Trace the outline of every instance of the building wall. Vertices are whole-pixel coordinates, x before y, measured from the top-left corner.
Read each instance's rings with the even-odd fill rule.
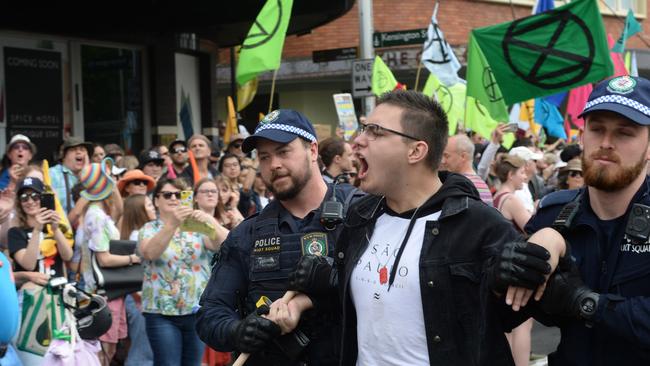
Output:
[[[315,64],[311,61],[313,51],[359,46],[358,1],[351,10],[343,16],[302,36],[287,36],[283,50],[282,65],[277,75],[277,91],[281,108],[294,108],[303,112],[315,123],[330,121],[334,125],[337,120],[331,95],[351,90],[351,61],[338,61]],[[437,19],[446,39],[454,48],[461,63],[466,63],[466,45],[472,29],[496,24],[531,15],[534,0],[511,0],[514,4],[510,6],[510,0],[448,0],[440,2]],[[427,28],[436,2],[432,0],[373,0],[374,32],[380,32]],[[379,48],[374,51],[383,57],[400,82],[405,83],[410,89],[415,85],[416,71],[422,46],[418,45],[388,48]],[[637,35],[627,41],[627,48],[645,50],[638,55],[639,71],[645,76],[650,66],[650,35],[650,21],[646,20],[650,0],[633,0],[641,4],[637,16],[643,27],[642,34],[643,40]],[[230,77],[229,72],[230,50],[220,50],[218,58],[217,82],[220,98],[229,94]],[[624,27],[625,14],[617,16],[607,15],[608,11],[601,0],[595,0],[604,11],[603,15],[606,31],[616,39]],[[260,74],[260,94],[270,89],[272,72]],[[337,82],[336,87],[320,88],[318,84],[326,81]],[[418,88],[422,87],[428,72],[423,69]],[[556,1],[556,6],[562,5],[564,0]],[[282,82],[293,84],[288,89]]]
[[[531,14],[532,5],[515,5],[511,7],[508,3],[479,0],[448,0],[440,3],[437,18],[448,42],[454,46],[466,44],[470,31],[474,28],[492,25],[502,22],[513,20],[513,10],[517,19]],[[358,2],[343,16],[323,26],[317,28],[307,35],[287,37],[283,53],[283,60],[302,58],[311,58],[312,51],[348,47],[357,47],[359,43]],[[428,26],[435,2],[431,0],[373,0],[374,29],[379,32],[424,28]],[[624,25],[624,15],[618,18],[610,15],[604,15],[604,20],[607,31],[617,38]],[[628,41],[628,48],[649,49],[640,38],[636,36]],[[650,44],[650,22],[639,18],[643,28],[642,32]],[[220,64],[229,63],[229,53],[224,49],[219,60]],[[525,0],[515,1],[515,3],[528,2]],[[561,5],[562,1],[556,1],[557,5]],[[650,0],[646,0],[646,4],[650,5]],[[602,8],[601,1],[597,0]]]

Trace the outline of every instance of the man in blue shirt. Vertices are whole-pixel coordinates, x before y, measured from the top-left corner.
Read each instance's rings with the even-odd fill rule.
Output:
[[[76,137],[70,137],[64,141],[62,148],[62,162],[49,170],[52,188],[55,192],[66,214],[69,214],[74,207],[75,203],[72,197],[71,189],[79,182],[78,175],[84,166],[89,163],[89,157],[92,156],[92,144],[87,143]]]

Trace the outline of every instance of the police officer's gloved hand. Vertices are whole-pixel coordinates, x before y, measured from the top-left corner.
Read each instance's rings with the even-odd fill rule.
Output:
[[[337,271],[334,270],[332,258],[313,255],[305,255],[299,261],[294,271],[290,273],[288,277],[289,283],[289,289],[299,291],[309,295],[320,295],[329,293],[337,284]]]
[[[560,315],[578,318],[578,317],[589,320],[595,313],[598,307],[599,294],[593,291],[584,284],[575,266],[568,271],[557,271],[550,276],[543,296],[540,301],[540,309],[550,315]]]
[[[545,281],[545,275],[550,273],[551,268],[547,261],[550,257],[550,253],[543,247],[534,243],[518,241],[513,241],[505,244],[501,252],[497,257],[495,263],[490,270],[488,280],[488,284],[491,289],[499,293],[504,293],[509,286],[522,287],[530,289],[535,289]]]
[[[263,309],[261,309],[248,315],[245,319],[241,320],[231,333],[232,341],[235,347],[242,353],[255,353],[263,349],[269,341],[273,340],[281,335],[281,330],[279,326],[270,320],[260,316],[261,315],[268,312],[268,306]]]

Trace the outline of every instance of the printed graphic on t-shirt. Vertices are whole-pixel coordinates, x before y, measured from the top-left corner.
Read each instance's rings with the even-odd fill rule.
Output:
[[[420,286],[419,260],[427,221],[436,221],[440,215],[440,211],[417,219],[400,258],[395,271],[393,283],[389,291],[390,274],[411,220],[385,214],[379,217],[367,248],[351,273],[350,289],[357,316],[358,354],[357,365],[429,365],[428,355]]]

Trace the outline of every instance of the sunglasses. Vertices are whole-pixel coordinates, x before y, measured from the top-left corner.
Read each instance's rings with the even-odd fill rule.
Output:
[[[147,185],[147,181],[143,180],[135,179],[137,180],[133,180],[129,182],[130,184],[137,185]]]
[[[232,146],[235,148],[240,148],[242,147],[242,143],[234,143]]]
[[[582,177],[582,172],[578,171],[570,171],[569,175],[572,177]]]
[[[163,191],[159,193],[158,196],[162,196],[165,200],[170,200],[172,197],[173,196],[178,200],[180,200],[181,196],[181,192],[179,191],[173,192]]]
[[[25,150],[30,150],[31,152],[31,147],[28,145],[24,143],[16,143],[11,146],[11,150],[16,150],[20,149]]]
[[[172,153],[177,154],[179,153],[183,153],[187,152],[187,149],[183,147],[181,148],[177,148],[172,150]]]
[[[31,199],[32,201],[37,202],[35,201],[40,201],[41,197],[40,193],[32,192],[30,193],[23,193],[19,196],[19,200],[24,203]]]

